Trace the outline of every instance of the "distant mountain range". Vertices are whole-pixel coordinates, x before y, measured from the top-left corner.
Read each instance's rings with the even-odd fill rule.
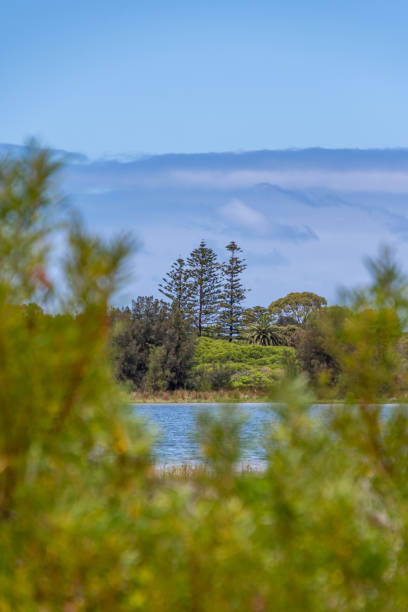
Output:
[[[187,255],[203,237],[223,257],[225,245],[233,238],[241,245],[248,260],[245,282],[251,289],[248,304],[266,304],[290,291],[312,290],[325,296],[334,302],[338,285],[352,285],[366,280],[362,257],[376,253],[379,243],[394,244],[403,262],[408,258],[408,149],[377,149],[373,150],[312,148],[300,150],[155,155],[91,160],[82,154],[56,150],[55,154],[66,162],[62,177],[64,190],[83,215],[89,228],[104,235],[123,230],[131,230],[142,244],[135,258],[135,278],[121,299],[127,301],[137,294],[157,294],[157,285],[176,257]],[[0,144],[0,154],[20,155],[23,148],[16,145]]]

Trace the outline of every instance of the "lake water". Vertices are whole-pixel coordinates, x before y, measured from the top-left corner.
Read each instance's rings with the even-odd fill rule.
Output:
[[[195,422],[198,412],[203,410],[216,411],[220,406],[216,404],[207,404],[195,403],[191,404],[134,404],[135,413],[142,416],[160,432],[155,448],[157,458],[160,463],[173,464],[198,461],[201,459],[198,446],[194,438],[195,432]],[[247,416],[247,421],[243,427],[242,436],[244,443],[244,449],[241,460],[252,464],[261,463],[266,459],[262,446],[262,434],[265,426],[275,418],[266,404],[254,403],[236,404],[236,406]]]
[[[190,463],[201,460],[198,444],[195,440],[195,424],[197,415],[201,410],[212,411],[217,411],[221,405],[206,403],[193,403],[191,404],[133,404],[135,413],[140,415],[154,427],[159,434],[155,447],[156,456],[159,463],[168,464]],[[247,416],[247,420],[242,429],[243,446],[242,463],[262,467],[265,463],[265,455],[262,443],[263,430],[274,421],[275,417],[273,412],[267,404],[257,403],[243,403],[234,405]],[[317,417],[324,414],[329,405],[317,405],[312,407],[313,414]],[[391,410],[397,404],[382,404],[382,417],[386,419]],[[403,404],[404,409],[408,410],[408,405]]]

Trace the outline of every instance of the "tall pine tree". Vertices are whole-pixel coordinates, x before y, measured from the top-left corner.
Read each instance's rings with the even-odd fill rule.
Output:
[[[242,303],[246,296],[247,290],[243,287],[241,279],[241,274],[247,268],[245,260],[238,256],[243,250],[232,240],[226,247],[230,254],[229,260],[221,265],[223,283],[221,297],[221,307],[218,322],[224,336],[226,336],[230,342],[238,335],[242,326],[242,318],[243,312]]]
[[[169,299],[174,306],[175,304],[183,315],[188,314],[192,295],[192,284],[189,279],[188,271],[186,268],[185,262],[182,258],[178,258],[172,265],[170,270],[162,280],[162,283],[159,284],[159,291]]]
[[[217,260],[217,255],[211,248],[207,247],[206,242],[202,240],[198,248],[193,250],[187,260],[187,271],[192,289],[192,294],[189,300],[190,305],[189,309],[195,323],[197,330],[198,336],[202,335],[205,328],[215,323],[220,302],[221,291],[220,266]]]

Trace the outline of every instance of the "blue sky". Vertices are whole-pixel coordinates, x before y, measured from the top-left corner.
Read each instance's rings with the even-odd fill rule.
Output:
[[[109,236],[124,229],[132,231],[141,245],[133,263],[134,274],[121,299],[124,304],[137,294],[157,294],[157,285],[176,257],[187,255],[204,238],[223,258],[225,245],[233,238],[243,247],[248,263],[245,282],[251,289],[248,304],[266,304],[290,291],[314,290],[335,302],[337,287],[366,281],[362,257],[375,254],[381,242],[395,246],[402,261],[408,261],[408,126],[407,114],[408,4],[406,0],[230,0],[182,1],[144,0],[15,0],[3,3],[0,21],[0,143],[20,144],[33,135],[50,147],[85,154],[69,162],[62,177],[64,188],[92,231]]]
[[[215,1],[71,0],[67,2],[51,0],[15,0],[3,3],[0,24],[0,142],[20,143],[34,133],[50,146],[80,151],[94,157],[110,154],[225,151],[312,146],[339,147],[404,147],[408,142],[406,103],[408,98],[407,51],[408,3],[404,0],[221,0]]]

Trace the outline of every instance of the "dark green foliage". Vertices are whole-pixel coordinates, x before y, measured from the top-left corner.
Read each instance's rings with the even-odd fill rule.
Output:
[[[279,325],[280,336],[282,341],[282,344],[287,346],[294,347],[296,346],[296,338],[299,327],[298,325],[286,324],[284,325]]]
[[[278,321],[275,321],[275,316],[266,308],[258,306],[244,310],[243,317],[244,330],[242,332],[242,338],[250,343],[259,343],[265,345],[278,345],[295,346],[295,337],[296,333],[299,328],[298,324],[290,324],[288,317],[279,317]]]
[[[340,375],[340,366],[335,357],[334,338],[335,330],[343,327],[347,313],[346,309],[339,306],[331,306],[310,314],[303,328],[298,328],[293,337],[294,344],[299,362],[304,372],[306,372],[315,388],[321,385],[325,387],[336,385]]]
[[[243,313],[243,323],[246,327],[251,324],[258,322],[263,315],[270,315],[269,311],[267,308],[260,306],[253,306],[255,307],[245,309]]]
[[[231,389],[233,385],[233,377],[240,369],[233,363],[219,364],[221,363],[213,362],[215,363],[201,364],[196,366],[192,373],[190,381],[190,387],[200,391],[217,391],[227,389]]]
[[[244,338],[249,344],[259,344],[263,346],[277,346],[285,344],[285,339],[282,330],[279,326],[273,324],[273,320],[270,313],[264,313],[259,316],[255,322],[249,324],[246,328]]]
[[[166,350],[164,346],[155,346],[150,349],[149,356],[148,367],[143,385],[146,390],[156,392],[166,390],[168,386],[169,371],[168,371],[166,359]]]
[[[270,304],[269,309],[275,318],[277,323],[282,324],[291,324],[295,323],[299,325],[303,325],[310,313],[317,310],[327,305],[326,299],[311,292],[293,292],[284,297],[275,301]]]
[[[213,250],[207,246],[203,239],[198,248],[194,249],[187,259],[188,273],[192,288],[189,310],[197,330],[198,336],[201,336],[206,327],[215,324],[217,317],[221,294],[220,265],[217,260],[217,256]]]
[[[182,258],[178,258],[172,265],[170,270],[163,279],[161,284],[159,284],[159,291],[169,299],[171,304],[175,304],[185,317],[189,313],[193,289],[188,270],[186,268],[185,262]]]
[[[151,297],[139,297],[132,303],[132,308],[118,309],[112,309],[111,314],[113,325],[116,330],[113,341],[117,375],[120,380],[130,382],[136,388],[142,388],[149,365],[150,352],[152,347],[157,347],[162,345],[167,323],[169,309],[167,304]]]
[[[247,291],[244,287],[241,280],[241,274],[246,268],[245,260],[239,257],[239,253],[243,250],[232,240],[226,247],[230,254],[229,260],[221,265],[222,274],[222,286],[220,300],[220,313],[218,319],[218,323],[221,330],[221,334],[231,342],[235,338],[239,336],[242,326],[242,317],[243,311],[242,302],[244,301]]]
[[[185,319],[177,306],[174,304],[170,311],[166,324],[165,332],[163,340],[163,348],[165,352],[165,366],[167,374],[167,389],[173,390],[185,387],[191,371],[196,337],[189,321]]]
[[[116,366],[116,370],[119,380],[130,383],[136,389],[142,389],[147,388],[154,391],[183,388],[189,376],[192,365],[192,358],[194,349],[195,333],[190,322],[185,319],[175,303],[171,307],[165,303],[152,297],[139,297],[132,305],[131,309],[114,309],[110,312],[114,328],[113,349]]]

